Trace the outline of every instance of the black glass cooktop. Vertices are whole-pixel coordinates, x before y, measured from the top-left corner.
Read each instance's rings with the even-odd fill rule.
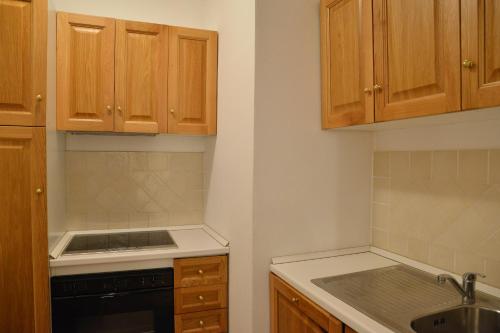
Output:
[[[63,252],[63,255],[104,252],[117,251],[125,251],[141,249],[157,249],[177,247],[169,232],[165,230],[149,231],[131,232],[115,233],[101,234],[79,235],[74,235],[69,244]]]

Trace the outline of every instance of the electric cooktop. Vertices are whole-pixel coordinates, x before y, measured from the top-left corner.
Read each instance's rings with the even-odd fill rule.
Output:
[[[165,230],[158,230],[154,231],[149,231],[127,232],[100,234],[74,235],[70,242],[61,255],[101,253],[102,252],[125,251],[152,249],[163,249],[177,247],[169,232]]]

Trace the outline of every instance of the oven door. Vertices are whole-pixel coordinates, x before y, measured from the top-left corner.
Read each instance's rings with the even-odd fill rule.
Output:
[[[173,289],[169,288],[164,289],[144,290],[97,295],[54,298],[52,302],[53,333],[170,333],[174,333]]]

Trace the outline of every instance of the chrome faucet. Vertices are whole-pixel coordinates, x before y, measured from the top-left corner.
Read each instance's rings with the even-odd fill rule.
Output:
[[[478,276],[482,278],[487,277],[483,274],[477,273],[472,273],[468,272],[463,274],[463,278],[462,287],[452,276],[448,274],[442,274],[437,276],[437,280],[439,284],[443,284],[449,281],[454,288],[461,294],[462,298],[462,305],[470,305],[474,304],[476,300],[475,293],[475,284]]]

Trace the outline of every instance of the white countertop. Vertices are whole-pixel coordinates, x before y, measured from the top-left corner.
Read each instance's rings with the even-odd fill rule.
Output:
[[[314,254],[296,256],[296,261],[291,257],[274,258],[270,268],[272,272],[284,280],[332,315],[359,333],[394,333],[394,331],[380,324],[312,283],[312,279],[341,275],[396,265],[402,263],[433,274],[450,273],[373,247],[346,249],[338,251],[331,251],[331,257],[324,258],[326,252],[317,254],[318,259],[313,259]],[[477,289],[497,297],[500,297],[500,290],[478,282]],[[460,278],[453,274],[456,278]]]
[[[181,227],[124,229],[120,230],[76,231],[68,232],[64,235],[51,253],[50,268],[52,276],[62,275],[92,273],[124,270],[169,267],[173,266],[173,258],[222,255],[229,253],[229,247],[227,242],[206,226],[186,226]],[[62,251],[74,235],[116,232],[146,231],[167,229],[178,247],[173,248],[95,253],[96,254],[76,254],[61,256]]]

